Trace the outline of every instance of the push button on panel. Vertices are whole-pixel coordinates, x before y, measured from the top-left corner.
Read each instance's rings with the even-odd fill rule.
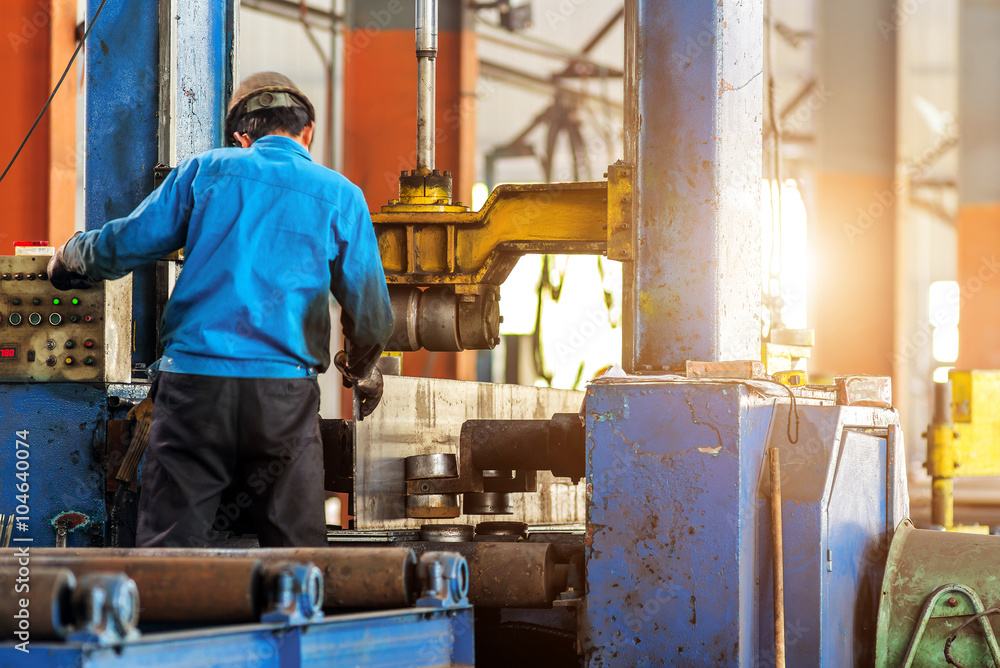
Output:
[[[63,317],[58,313],[52,313],[49,317],[49,323],[53,326],[57,326],[62,323]]]
[[[88,366],[92,366],[93,365],[95,361],[93,357],[92,357],[87,356],[84,360],[84,364]]]
[[[18,326],[22,324],[23,320],[21,314],[17,313],[13,313],[8,316],[8,321],[10,325],[14,326]]]
[[[65,348],[70,349],[74,348],[76,343],[72,340],[67,340],[65,343]]]
[[[95,344],[93,340],[92,339],[88,339],[84,341],[84,347],[89,349],[93,348]]]
[[[36,312],[32,312],[34,313],[29,314],[28,319],[29,324],[33,326],[37,326],[41,324],[43,318],[41,314]]]

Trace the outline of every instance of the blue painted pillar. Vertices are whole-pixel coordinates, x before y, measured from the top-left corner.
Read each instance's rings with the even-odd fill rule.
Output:
[[[763,70],[763,0],[695,2],[688,0],[631,0],[626,3],[626,160],[637,166],[637,185],[634,206],[636,232],[635,261],[626,263],[624,296],[626,312],[623,359],[627,370],[632,373],[683,366],[685,359],[712,360],[760,359],[759,315],[761,300],[759,204]]]
[[[207,150],[225,145],[224,122],[235,79],[236,41],[239,8],[237,0],[176,0],[177,6],[171,18],[171,28],[176,38],[176,88],[172,93],[172,114],[175,148],[171,164],[178,164],[185,159]]]
[[[86,229],[98,229],[109,221],[129,214],[153,188],[153,169],[157,161],[158,92],[159,88],[158,0],[109,0],[88,40],[86,51],[86,176],[85,193]],[[133,363],[150,363],[154,360],[156,339],[154,270],[151,265],[133,273]],[[101,0],[87,0],[87,19],[94,16]]]

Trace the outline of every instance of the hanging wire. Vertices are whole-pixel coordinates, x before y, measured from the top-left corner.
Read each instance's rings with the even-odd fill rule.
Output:
[[[19,156],[38,125],[49,108],[54,98],[84,45],[103,10],[107,0],[102,0],[87,28],[83,36],[78,43],[66,67],[47,100],[41,111],[29,130],[15,153],[0,176],[0,183],[4,179]]]

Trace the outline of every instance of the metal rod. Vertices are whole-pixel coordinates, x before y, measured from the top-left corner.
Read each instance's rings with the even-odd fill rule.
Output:
[[[229,561],[253,561],[267,564],[290,561],[315,564],[323,573],[325,594],[324,607],[328,609],[345,608],[389,608],[411,606],[416,599],[420,586],[415,576],[416,558],[413,551],[405,548],[385,547],[375,548],[344,547],[336,548],[217,549],[155,548],[108,548],[32,549],[33,564],[58,558],[62,566],[64,561],[113,559],[171,561],[191,560],[205,565],[206,571],[221,572]],[[13,556],[12,550],[0,551],[0,565]],[[144,608],[147,602],[146,593],[142,590]]]
[[[559,581],[560,573],[556,567],[554,549],[550,543],[518,542],[427,542],[405,543],[419,553],[438,551],[458,552],[468,560],[469,570],[469,600],[476,607],[503,608],[507,607],[522,608],[549,607],[557,595],[565,589],[565,579]]]
[[[785,668],[784,606],[783,561],[782,512],[779,448],[769,448],[771,500],[772,540],[774,618],[775,668]]]
[[[233,623],[258,621],[262,602],[258,585],[262,562],[255,559],[208,560],[199,558],[178,557],[100,556],[58,556],[37,554],[32,549],[31,566],[68,569],[78,576],[100,573],[123,573],[135,581],[142,607],[141,617],[144,622],[184,623],[198,624],[226,622]],[[16,567],[17,560],[9,550],[0,555],[0,569]],[[65,554],[70,550],[63,549],[56,552]]]
[[[438,13],[437,0],[419,0],[415,3],[416,21],[416,52],[418,64],[417,133],[417,170],[433,170],[435,165],[435,63],[437,55],[438,35]]]
[[[36,567],[33,563],[31,567],[22,566],[20,575],[18,565],[0,568],[0,580],[4,593],[0,598],[0,636],[7,640],[14,638],[20,627],[20,619],[27,619],[25,630],[30,623],[30,638],[35,639],[52,639],[65,638],[72,625],[67,623],[72,620],[70,600],[76,585],[76,578],[68,569],[55,569]],[[17,582],[26,585],[20,592],[31,594],[22,596],[15,594]]]

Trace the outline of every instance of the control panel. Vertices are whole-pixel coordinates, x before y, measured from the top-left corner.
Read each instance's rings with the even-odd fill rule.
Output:
[[[131,351],[130,340],[131,278],[99,282],[89,289],[60,291],[50,285],[46,271],[49,256],[0,256],[0,382],[126,382],[130,379]]]

